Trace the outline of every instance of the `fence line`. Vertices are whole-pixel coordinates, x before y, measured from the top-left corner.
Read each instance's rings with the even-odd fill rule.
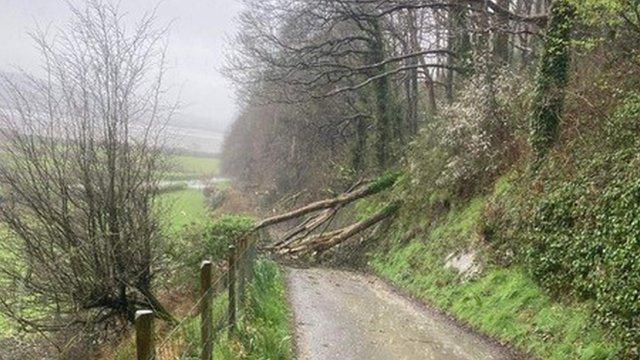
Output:
[[[212,262],[207,260],[208,261],[203,261],[200,267],[200,292],[203,298],[202,305],[200,310],[201,314],[201,337],[203,345],[202,354],[202,358],[207,360],[212,358],[213,351],[212,335],[212,307],[211,309],[212,301],[211,290]]]
[[[210,272],[212,265],[210,261],[203,261],[201,268],[200,296],[195,303],[189,310],[187,315],[160,341],[158,346],[153,349],[136,349],[137,354],[160,354],[162,350],[191,317],[196,309],[200,307],[201,335],[201,343],[202,347],[201,358],[208,360],[212,358],[213,340],[214,336],[227,328],[232,336],[236,327],[236,312],[245,310],[246,284],[251,282],[253,277],[254,264],[256,257],[256,243],[260,241],[261,236],[259,232],[256,240],[250,234],[246,234],[235,240],[233,244],[229,246],[228,255],[228,268],[224,270],[212,282],[210,273],[207,279],[203,279],[202,268],[207,264]],[[228,307],[226,315],[228,322],[225,326],[217,327],[213,333],[211,327],[213,322],[212,307],[212,302],[206,299],[211,299],[219,283],[225,278],[229,280],[220,293],[223,294],[228,289]],[[236,286],[236,274],[240,277]],[[152,340],[149,345],[153,346]]]

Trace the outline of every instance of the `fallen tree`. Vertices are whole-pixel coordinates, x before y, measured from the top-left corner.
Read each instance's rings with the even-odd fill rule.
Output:
[[[324,210],[315,216],[309,217],[299,225],[288,231],[279,241],[272,245],[272,249],[282,248],[300,240],[305,238],[321,226],[329,223],[343,206],[344,207],[347,203],[340,203],[334,207]],[[370,183],[370,181],[358,181],[346,191],[347,194],[355,191],[360,187]],[[350,196],[344,196],[344,198],[348,198]],[[305,206],[306,209],[309,206]]]
[[[342,243],[353,236],[390,217],[398,210],[400,203],[395,202],[386,206],[372,216],[364,220],[355,223],[346,227],[323,234],[316,235],[288,245],[281,248],[278,252],[282,254],[292,254],[307,251],[325,251],[332,247]]]
[[[392,216],[400,206],[400,202],[391,202],[373,215],[365,219],[336,230],[327,231],[332,221],[342,208],[357,201],[382,192],[389,189],[396,184],[402,173],[388,173],[374,180],[366,180],[357,182],[345,192],[335,197],[321,200],[308,204],[297,209],[262,220],[254,227],[250,233],[272,226],[308,216],[302,222],[285,232],[283,236],[274,243],[262,249],[280,254],[295,254],[303,252],[322,252],[342,243],[355,235]]]

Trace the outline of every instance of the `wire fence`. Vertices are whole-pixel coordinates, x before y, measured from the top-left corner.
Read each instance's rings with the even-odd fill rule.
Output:
[[[194,350],[192,346],[186,346],[181,355],[172,357],[162,356],[168,352],[168,346],[176,341],[181,331],[194,320],[194,313],[200,315],[200,343],[196,347],[200,353],[200,359],[211,360],[214,340],[226,329],[231,337],[237,328],[238,314],[245,311],[247,286],[252,281],[255,261],[257,257],[257,245],[261,232],[239,237],[228,249],[227,267],[221,271],[212,279],[212,263],[208,261],[203,261],[200,267],[200,293],[194,304],[190,308],[186,316],[176,324],[158,341],[154,340],[153,320],[154,316],[152,310],[141,310],[136,313],[136,356],[138,360],[163,359],[180,359]],[[220,302],[213,304],[213,297],[216,293],[225,295],[217,298],[226,302],[226,310],[218,312],[218,316],[214,319],[213,311],[220,307]]]

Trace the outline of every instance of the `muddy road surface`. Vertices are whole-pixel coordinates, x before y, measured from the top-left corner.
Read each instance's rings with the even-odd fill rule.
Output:
[[[374,277],[345,271],[325,269],[291,269],[287,271],[288,292],[294,315],[298,356],[300,360],[339,360],[364,359],[371,360],[404,359],[462,360],[513,359],[512,355],[505,349],[471,332],[456,325],[445,316],[405,298],[381,281]]]

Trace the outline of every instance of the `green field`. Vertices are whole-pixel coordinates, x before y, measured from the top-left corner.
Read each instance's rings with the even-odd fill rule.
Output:
[[[173,180],[177,181],[195,179],[203,177],[210,177],[219,175],[219,172],[221,160],[216,155],[206,156],[180,155],[168,156],[168,170],[166,173],[166,180]],[[8,160],[8,156],[4,153],[0,152],[0,162]]]
[[[174,171],[173,174],[181,174],[194,175],[195,177],[202,176],[214,176],[219,174],[220,159],[213,156],[209,157],[193,156],[179,155],[177,156],[173,156],[170,161],[172,163]]]
[[[207,218],[207,214],[205,200],[202,190],[194,189],[180,189],[161,194],[161,204],[168,209],[168,217],[169,229],[174,230],[178,230],[183,227],[190,224],[204,222]],[[175,181],[180,181],[203,177],[204,176],[214,176],[218,173],[220,160],[215,157],[181,156],[174,156],[171,160],[175,165],[175,170],[178,172],[168,174],[169,179]]]
[[[194,223],[201,223],[206,220],[207,216],[205,202],[205,198],[201,190],[193,189],[185,189],[162,194],[160,199],[162,206],[168,210],[167,217],[167,221],[171,230],[178,230],[187,225]]]

